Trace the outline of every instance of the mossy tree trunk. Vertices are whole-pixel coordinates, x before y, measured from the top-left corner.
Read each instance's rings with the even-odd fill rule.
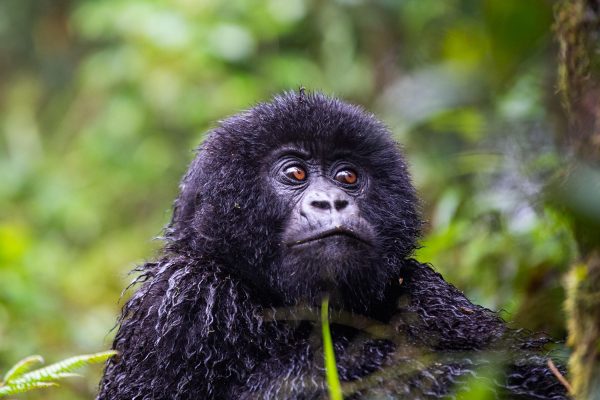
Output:
[[[600,48],[600,0],[562,0],[557,7],[555,31],[559,42],[559,89],[568,117],[568,127],[559,139],[567,150],[569,161],[561,180],[550,195],[571,219],[579,249],[580,259],[571,269],[567,278],[567,308],[569,337],[568,342],[573,352],[569,362],[569,374],[573,396],[577,399],[600,399],[600,60],[598,56]]]

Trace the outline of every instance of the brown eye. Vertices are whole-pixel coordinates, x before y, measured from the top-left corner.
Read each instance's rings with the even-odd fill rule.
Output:
[[[285,169],[284,174],[289,178],[296,181],[304,181],[306,178],[306,171],[302,168],[298,166],[293,166]]]
[[[352,185],[356,183],[358,178],[357,173],[352,170],[348,169],[344,170],[342,170],[336,173],[335,178],[338,181],[342,183]]]

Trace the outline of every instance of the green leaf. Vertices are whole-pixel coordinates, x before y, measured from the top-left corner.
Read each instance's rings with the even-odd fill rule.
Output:
[[[3,379],[3,383],[7,384],[16,379],[31,369],[34,365],[39,364],[43,364],[44,360],[41,356],[37,355],[33,355],[25,358],[16,363],[5,375]]]
[[[330,400],[343,400],[341,385],[339,380],[331,334],[330,330],[328,313],[329,309],[329,301],[328,297],[325,297],[322,302],[321,311],[322,332],[323,340],[326,375]]]
[[[6,386],[0,386],[0,397],[21,393],[35,389],[43,388],[52,387],[58,386],[58,384],[51,382],[16,382]]]
[[[23,375],[17,381],[49,381],[59,379],[63,376],[62,374],[71,372],[84,366],[103,362],[118,353],[112,350],[93,354],[82,355],[69,358],[40,369],[32,371]]]
[[[28,391],[35,389],[49,387],[58,385],[52,381],[73,377],[81,376],[71,372],[86,365],[104,362],[111,357],[118,353],[112,350],[98,353],[72,357],[39,369],[26,373],[34,364],[44,362],[40,356],[33,356],[25,358],[15,365],[5,376],[5,383],[0,386],[0,397]]]

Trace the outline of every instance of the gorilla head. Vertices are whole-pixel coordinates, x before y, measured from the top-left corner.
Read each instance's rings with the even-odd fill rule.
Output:
[[[290,304],[306,301],[313,304],[324,291],[330,292],[334,303],[361,310],[378,298],[404,258],[414,249],[420,226],[415,195],[405,163],[388,130],[370,114],[359,108],[317,93],[306,95],[302,89],[298,94],[290,92],[224,121],[205,140],[181,185],[181,192],[168,236],[172,248],[188,253],[214,257],[236,274],[240,274],[271,299],[278,298]]]

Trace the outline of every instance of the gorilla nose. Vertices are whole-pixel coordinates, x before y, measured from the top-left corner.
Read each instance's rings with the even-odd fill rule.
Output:
[[[329,210],[333,208],[337,211],[340,211],[347,207],[349,203],[347,200],[343,200],[337,199],[332,202],[329,200],[313,200],[310,204],[312,207],[323,210]],[[333,206],[332,208],[332,204],[333,202]]]
[[[303,214],[315,216],[325,214],[334,214],[338,213],[342,214],[351,213],[355,208],[353,199],[344,192],[336,188],[330,188],[332,189],[320,190],[314,190],[307,194],[303,202],[304,203],[302,208]]]

